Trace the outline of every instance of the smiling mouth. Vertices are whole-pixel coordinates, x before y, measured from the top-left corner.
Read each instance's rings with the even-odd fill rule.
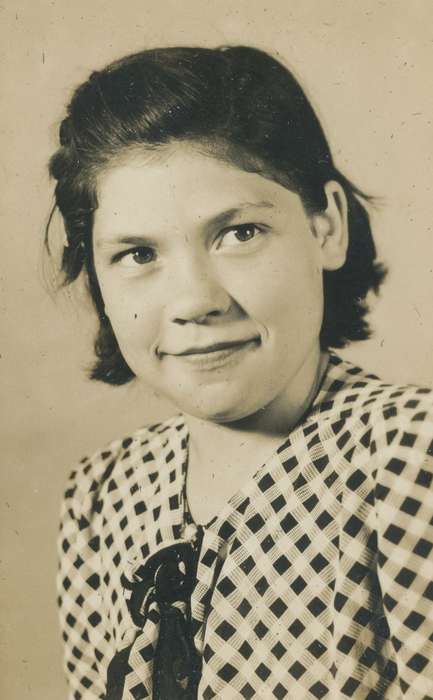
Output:
[[[180,353],[172,354],[171,357],[186,362],[200,370],[210,370],[217,369],[233,361],[242,356],[246,352],[259,346],[261,342],[259,338],[246,339],[248,340],[216,343],[208,346],[192,347]]]
[[[188,349],[179,353],[176,353],[175,356],[179,357],[201,355],[206,355],[222,351],[236,349],[240,348],[248,344],[253,343],[259,344],[259,338],[253,338],[245,340],[216,343],[208,346],[194,347]]]

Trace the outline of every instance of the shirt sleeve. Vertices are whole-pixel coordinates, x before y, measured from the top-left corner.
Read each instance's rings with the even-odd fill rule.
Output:
[[[60,531],[58,543],[59,565],[57,584],[60,622],[64,643],[64,660],[69,690],[68,700],[92,700],[105,697],[105,662],[109,635],[104,629],[104,616],[100,588],[98,545],[98,537],[92,530],[91,504],[93,499],[85,479],[84,484],[88,490],[78,487],[79,476],[74,471],[70,478],[62,506]]]
[[[394,650],[398,676],[403,697],[412,700],[421,700],[433,699],[433,459],[433,420],[426,422],[424,414],[417,414],[403,429],[388,432],[387,439],[397,448],[390,451],[385,464],[377,472],[377,517],[379,561],[379,577],[385,609]]]

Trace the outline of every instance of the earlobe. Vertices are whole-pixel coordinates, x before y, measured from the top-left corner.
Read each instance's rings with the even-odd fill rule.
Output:
[[[327,182],[324,187],[327,203],[326,209],[313,215],[312,218],[312,230],[319,243],[323,270],[338,270],[345,262],[348,244],[348,209],[346,196],[343,187],[337,182],[332,180]]]

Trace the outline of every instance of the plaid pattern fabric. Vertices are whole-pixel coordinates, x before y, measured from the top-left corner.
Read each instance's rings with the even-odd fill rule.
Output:
[[[273,455],[228,503],[204,531],[194,591],[191,599],[195,645],[204,659],[198,698],[316,700],[321,698],[396,699],[426,700],[433,697],[433,402],[430,390],[389,385],[331,354],[326,377],[308,415]],[[147,557],[167,543],[189,538],[192,530],[185,517],[184,488],[188,451],[188,432],[181,415],[142,430],[87,459],[72,473],[64,501],[60,540],[59,600],[71,700],[105,698],[107,666],[114,655],[129,646],[122,700],[151,698],[152,657],[158,633],[159,613],[154,605],[142,630],[133,624],[121,578],[130,578]]]

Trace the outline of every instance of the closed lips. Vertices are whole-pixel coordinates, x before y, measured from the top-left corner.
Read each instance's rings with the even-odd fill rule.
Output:
[[[241,340],[224,342],[216,343],[208,346],[192,347],[180,352],[171,354],[178,356],[182,356],[200,354],[205,354],[242,346],[249,343],[254,342],[259,343],[259,338],[251,338],[249,339]]]

